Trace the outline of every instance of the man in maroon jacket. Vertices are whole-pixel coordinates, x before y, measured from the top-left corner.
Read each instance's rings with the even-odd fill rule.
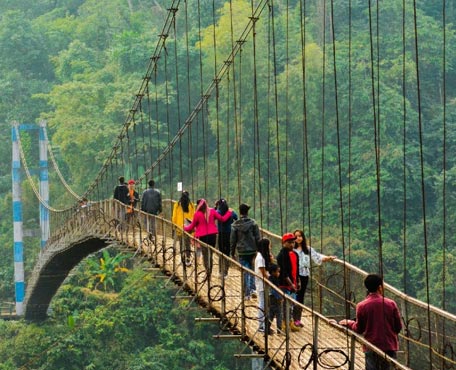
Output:
[[[398,334],[402,328],[401,317],[396,303],[392,300],[383,296],[384,291],[382,276],[375,274],[370,274],[364,279],[364,284],[368,291],[368,295],[364,300],[357,304],[356,311],[356,321],[352,320],[341,320],[339,324],[345,326],[358,333],[364,335],[365,339],[380,349],[392,358],[396,358],[396,354],[399,345],[398,340]],[[366,370],[386,370],[390,369],[389,363],[381,356],[365,347],[364,346]]]

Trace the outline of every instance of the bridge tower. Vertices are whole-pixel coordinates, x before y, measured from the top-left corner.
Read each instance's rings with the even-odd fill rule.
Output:
[[[40,215],[41,247],[43,248],[49,237],[49,209],[44,205],[49,203],[49,190],[48,171],[47,148],[46,121],[41,121],[39,126],[32,124],[20,124],[14,122],[12,128],[12,191],[13,213],[14,247],[14,273],[15,289],[16,315],[23,315],[23,304],[25,293],[24,264],[24,249],[23,238],[24,234],[23,227],[22,201],[21,178],[21,162],[20,131],[38,131],[39,141],[39,174],[40,184],[39,191],[41,200],[40,205]]]

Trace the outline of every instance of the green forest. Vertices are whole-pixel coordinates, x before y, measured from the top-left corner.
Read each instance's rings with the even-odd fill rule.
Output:
[[[287,110],[275,112],[278,121],[286,123],[276,133],[287,149],[280,160],[287,172],[268,174],[272,207],[255,218],[275,233],[312,225],[312,239],[317,247],[342,257],[341,239],[349,233],[347,261],[367,271],[376,270],[380,253],[387,282],[402,291],[449,311],[456,313],[455,288],[456,246],[455,188],[456,60],[455,7],[452,1],[413,1],[389,0],[367,2],[340,0],[274,0],[264,13],[274,11],[274,25],[259,22],[257,59],[253,59],[249,44],[243,52],[243,68],[257,66],[258,76],[274,75],[277,101],[287,105]],[[0,146],[0,191],[1,197],[0,242],[0,302],[14,301],[11,147],[11,122],[37,123],[45,119],[56,159],[66,180],[79,195],[93,182],[110,154],[130,110],[169,13],[170,0],[0,0],[0,130],[8,145]],[[147,263],[112,249],[86,259],[63,285],[53,301],[51,319],[39,325],[17,321],[0,321],[0,369],[243,369],[246,363],[232,358],[240,343],[212,341],[213,324],[194,323],[194,317],[205,315],[204,310],[188,309],[172,299],[174,288],[148,271]],[[188,58],[190,65],[179,64],[179,88],[162,80],[153,81],[162,101],[170,106],[181,96],[189,95],[185,81],[198,93],[188,97],[189,107],[180,107],[184,117],[201,95],[198,84],[209,85],[216,70],[230,52],[233,40],[242,33],[255,1],[242,0],[220,1],[181,1],[176,32],[185,35],[185,47],[175,50],[172,39],[166,51],[175,61]],[[210,163],[203,173],[237,173],[248,179],[255,171],[255,163],[246,154],[241,171],[224,163],[218,171],[216,156],[229,157],[228,149],[215,147],[218,128],[214,116],[227,116],[232,108],[220,100],[218,110],[208,107],[210,120],[209,147],[190,160]],[[38,203],[30,186],[23,182],[23,224],[30,233],[25,239],[25,275],[31,271],[40,248]],[[306,98],[306,119],[309,124],[307,157],[311,164],[306,174],[301,170],[304,160],[301,127],[303,85],[297,76],[302,74],[301,51],[305,49]],[[170,138],[182,124],[176,112],[161,109],[157,120]],[[244,95],[242,114],[258,110],[258,121],[270,122],[269,106]],[[226,177],[224,191],[234,207],[240,186],[244,196],[257,190],[236,185],[236,176]],[[382,151],[381,163],[376,163],[373,147],[372,110],[381,118],[379,145]],[[67,206],[70,199],[51,177],[50,188],[52,205]],[[165,198],[174,198],[176,177],[170,178],[158,177]],[[214,199],[218,195],[203,182],[195,184],[192,194]],[[272,72],[266,61],[267,43],[274,45],[274,59],[280,67]],[[272,87],[259,77],[258,95],[268,95]],[[24,135],[23,145],[33,153],[33,138]],[[282,196],[285,213],[277,218],[277,201]],[[308,174],[309,204],[301,190]],[[306,24],[304,49],[298,24]],[[344,127],[340,138],[336,131],[336,117]],[[103,269],[99,259],[111,262],[109,271]],[[246,143],[255,136],[254,129],[245,133]],[[378,196],[378,170],[381,166],[381,192]],[[343,206],[345,229],[341,229],[341,202]],[[257,151],[267,153],[270,147],[260,144]],[[348,143],[349,133],[351,142],[339,151],[338,142]],[[278,185],[284,177],[285,197]],[[248,202],[257,203],[255,195],[249,195]],[[376,205],[382,204],[380,223]],[[111,181],[107,187],[107,193],[116,185]],[[414,31],[420,42],[415,49]],[[337,103],[344,113],[338,118]],[[31,153],[29,163],[38,162]],[[275,30],[273,42],[269,30]],[[206,71],[204,80],[198,72]],[[423,129],[414,124],[421,121]]]

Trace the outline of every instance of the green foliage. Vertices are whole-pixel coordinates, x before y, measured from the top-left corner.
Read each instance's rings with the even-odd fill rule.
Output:
[[[116,284],[116,275],[124,272],[128,272],[128,268],[124,267],[123,261],[130,257],[128,255],[119,253],[111,256],[108,250],[104,249],[102,252],[102,257],[97,261],[93,259],[87,259],[87,263],[92,277],[92,281],[90,285],[96,289],[101,283],[105,292],[109,287],[114,289]]]
[[[256,200],[251,181],[261,172],[260,182],[270,208],[263,221],[272,231],[281,232],[281,222],[289,229],[312,227],[312,243],[341,257],[341,241],[350,230],[349,261],[367,271],[377,271],[382,259],[386,280],[410,294],[454,312],[454,247],[456,240],[456,216],[451,212],[456,206],[456,159],[452,154],[456,149],[456,57],[454,19],[456,8],[448,3],[446,26],[446,106],[443,100],[442,74],[443,37],[441,3],[418,1],[417,16],[420,66],[416,62],[412,3],[406,3],[405,37],[402,41],[402,1],[390,0],[379,1],[380,15],[371,26],[366,2],[354,1],[349,12],[346,1],[334,0],[334,45],[328,22],[323,30],[323,2],[306,2],[305,20],[301,20],[301,0],[278,1],[266,9],[255,25],[255,36],[242,45],[242,64],[217,86],[218,107],[209,105],[206,113],[211,132],[206,132],[204,153],[192,148],[190,161],[207,163],[207,168],[191,175],[192,163],[182,162],[184,178],[206,179],[219,171],[223,174],[225,195],[233,206],[241,193],[250,204]],[[32,123],[46,118],[60,168],[73,189],[82,194],[105,162],[124,122],[167,16],[168,0],[141,0],[5,0],[0,3],[0,134],[7,139],[11,134],[10,122]],[[53,304],[54,320],[42,327],[20,323],[0,323],[0,369],[15,369],[32,362],[35,369],[93,369],[110,368],[151,369],[223,369],[219,354],[226,350],[201,335],[211,327],[194,325],[191,315],[169,301],[170,294],[152,277],[137,269],[121,275],[114,270],[123,257],[102,253],[104,265],[93,259],[79,266],[71,284],[63,286]],[[135,143],[137,152],[150,153],[153,160],[187,117],[241,35],[252,13],[250,0],[221,1],[201,0],[198,7],[191,2],[182,2],[173,31],[165,42],[169,71],[159,64],[149,91],[158,100],[154,126],[157,131],[153,144],[148,135]],[[11,146],[0,146],[0,210],[0,298],[13,301],[14,287],[12,256]],[[40,217],[30,184],[23,183],[24,226],[35,231]],[[50,174],[52,204],[68,205],[70,197],[57,186],[55,174]],[[26,274],[30,271],[39,252],[39,240],[27,238]],[[241,161],[239,168],[234,165],[234,122],[240,123]],[[219,195],[216,187],[201,182],[192,191],[213,200]],[[22,137],[29,163],[36,163],[36,151],[31,137]],[[176,65],[180,87],[163,77]],[[103,277],[103,291],[92,290],[96,276]],[[417,67],[420,73],[421,111],[418,111]],[[379,136],[376,147],[373,114],[375,104]],[[187,102],[178,113],[173,107],[178,97]],[[418,119],[422,118],[424,142],[421,149]],[[218,131],[232,134],[230,139],[215,140]],[[280,201],[285,203],[282,221],[277,214]],[[163,170],[159,180],[174,183]],[[282,148],[281,156],[270,149],[277,144]],[[135,170],[135,163],[125,164],[129,174]],[[274,41],[269,15],[274,12]],[[175,41],[188,37],[185,48]],[[200,61],[205,80],[200,87]],[[376,33],[371,50],[370,28]],[[280,110],[274,112],[274,100],[280,103]],[[26,346],[26,338],[32,338],[34,346]],[[305,23],[305,35],[301,34],[300,21]],[[239,95],[231,94],[236,81]],[[262,127],[255,133],[255,118]],[[424,215],[428,238],[424,240]],[[265,160],[256,164],[257,153]],[[16,342],[20,351],[12,356]],[[426,215],[423,209],[423,193],[426,201]],[[425,176],[422,190],[421,165]],[[333,66],[333,45],[337,67]],[[381,171],[377,173],[376,153]],[[347,27],[350,14],[353,28]],[[254,95],[267,98],[254,101]],[[219,154],[222,168],[217,169]],[[255,64],[257,76],[251,76]]]
[[[143,271],[143,265],[137,265],[124,282],[118,296],[100,292],[94,301],[93,292],[74,287],[70,282],[61,289],[52,306],[53,318],[39,326],[34,324],[10,321],[0,321],[0,360],[4,369],[25,367],[39,369],[108,369],[180,369],[184,368],[201,369],[238,369],[232,355],[236,344],[224,344],[213,340],[210,335],[219,329],[213,324],[196,324],[194,319],[195,309],[186,310],[174,303],[171,297],[176,291],[165,287],[163,280]],[[74,294],[72,304],[80,307],[72,307],[73,314],[66,310],[55,309],[66,305],[68,293]],[[72,277],[72,281],[77,281],[81,278],[77,274]],[[91,306],[86,303],[91,300],[97,303]],[[202,310],[199,315],[206,315]]]

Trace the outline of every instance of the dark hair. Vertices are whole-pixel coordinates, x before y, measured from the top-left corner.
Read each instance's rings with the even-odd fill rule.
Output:
[[[118,180],[122,185],[125,181],[125,180],[124,176],[120,176],[118,179]]]
[[[367,288],[368,292],[372,293],[377,291],[379,286],[383,285],[383,279],[381,275],[377,274],[370,274],[365,278],[364,283],[365,287]]]
[[[185,214],[186,213],[189,211],[189,205],[190,201],[189,194],[187,191],[183,191],[179,201],[179,203],[181,206]]]
[[[154,187],[155,185],[155,181],[153,180],[149,180],[148,184],[150,187]]]
[[[221,215],[225,215],[229,208],[227,201],[223,198],[221,198],[216,202],[216,206],[218,210],[219,210]]]
[[[250,208],[250,206],[244,203],[242,203],[239,207],[239,209],[240,215],[245,216],[249,215],[248,214],[248,212]]]
[[[303,239],[302,245],[302,249],[305,255],[306,254],[310,254],[310,252],[308,248],[307,249],[307,244],[306,237],[303,230],[297,229],[293,232],[294,236],[297,232],[299,232]],[[297,247],[297,243],[295,240],[294,247],[295,248]]]
[[[266,238],[263,238],[258,241],[257,248],[258,252],[260,252],[263,257],[265,261],[265,266],[266,270],[268,270],[270,263],[270,258],[271,260],[270,253],[270,240]]]
[[[280,267],[280,266],[274,263],[273,263],[269,266],[268,271],[271,275],[272,274],[277,271]]]

